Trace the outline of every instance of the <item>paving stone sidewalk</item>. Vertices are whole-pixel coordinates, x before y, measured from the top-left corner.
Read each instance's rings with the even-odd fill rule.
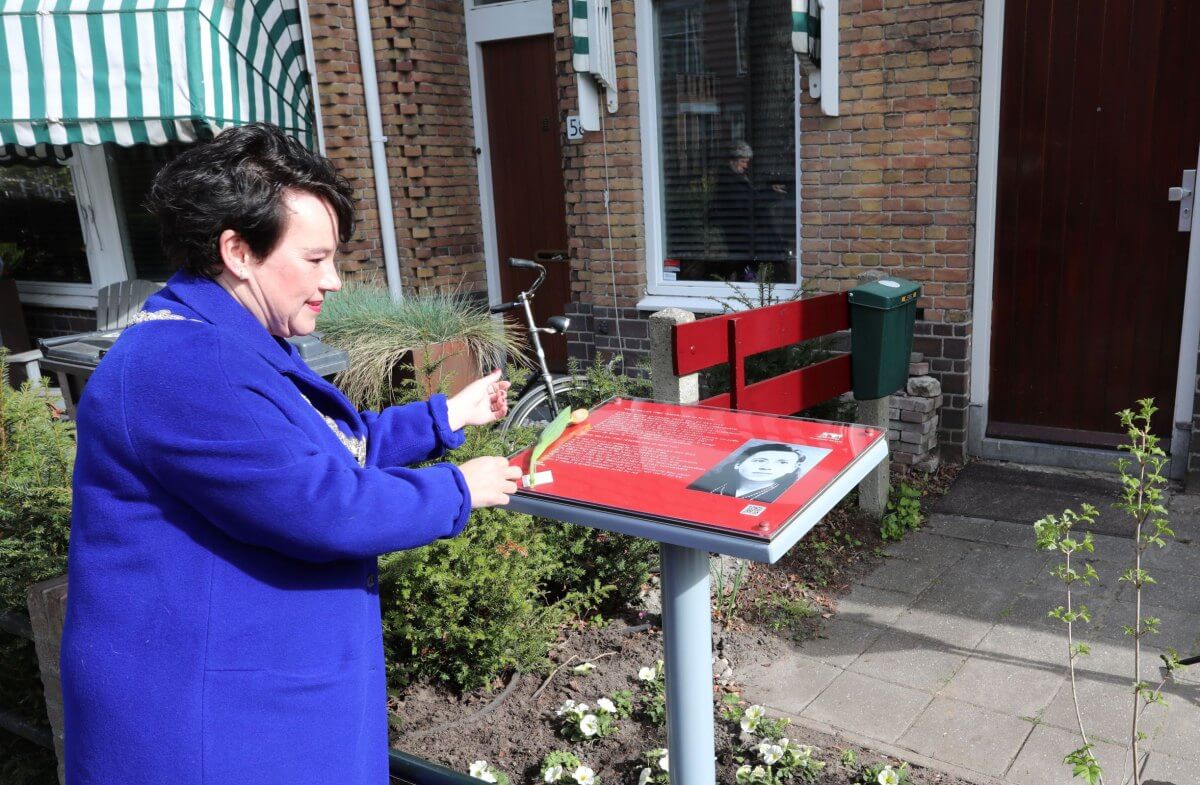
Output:
[[[978,509],[999,519],[936,512],[922,529],[887,549],[891,557],[853,587],[816,639],[803,642],[776,662],[743,664],[735,677],[745,685],[745,697],[810,726],[987,785],[1066,785],[1073,780],[1062,756],[1080,745],[1065,663],[1065,627],[1046,613],[1064,601],[1061,585],[1047,573],[1055,555],[1035,550],[1032,520],[1062,508],[1044,505],[1067,501],[1079,483],[1094,491],[1098,479],[1059,472],[1048,484],[1057,490],[1027,495],[1038,509],[1021,500],[1023,489],[1048,483],[1043,471],[1031,483],[1011,482],[1012,493]],[[1097,535],[1094,562],[1103,580],[1083,594],[1094,620],[1079,636],[1093,646],[1078,668],[1080,703],[1108,783],[1118,783],[1130,727],[1132,646],[1122,631],[1134,618],[1133,591],[1116,579],[1132,557],[1132,538]],[[1174,494],[1170,499],[1171,522],[1179,540],[1149,554],[1148,567],[1160,583],[1143,590],[1143,612],[1160,617],[1162,633],[1143,640],[1143,678],[1159,681],[1158,652],[1172,646],[1184,657],[1200,651],[1200,495]],[[1200,665],[1164,688],[1169,707],[1150,706],[1142,721],[1154,749],[1143,778],[1180,784],[1200,782]],[[958,482],[940,509],[971,510],[971,500],[955,496],[960,486],[973,493],[978,484]]]

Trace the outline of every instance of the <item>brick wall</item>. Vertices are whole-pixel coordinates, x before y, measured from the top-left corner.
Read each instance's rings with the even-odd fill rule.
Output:
[[[649,349],[646,320],[634,307],[645,291],[646,272],[637,63],[634,0],[616,0],[613,4],[614,45],[620,94],[617,114],[603,113],[604,132],[588,132],[582,140],[564,142],[563,161],[569,245],[572,260],[571,295],[572,330],[567,345],[572,356],[590,361],[595,352],[622,353],[630,364]],[[568,0],[555,0],[553,7],[562,133],[565,140],[565,117],[578,112],[577,80],[572,65]],[[605,207],[605,145],[608,153],[608,187],[612,237],[609,241]]]
[[[982,34],[982,1],[928,3],[917,0],[841,0],[841,117],[826,118],[809,99],[802,108],[802,266],[804,278],[825,290],[848,289],[865,270],[878,269],[922,283],[922,294],[914,350],[925,354],[945,393],[940,436],[946,458],[961,460],[965,446],[969,348],[971,337],[971,291]]]
[[[371,4],[371,20],[395,223],[404,289],[410,293],[450,287],[468,293],[486,291],[463,4],[445,0],[377,0]],[[351,5],[330,0],[310,2],[327,153],[355,186],[360,210],[361,225],[343,257],[342,270],[352,276],[383,281],[383,258],[361,76]]]

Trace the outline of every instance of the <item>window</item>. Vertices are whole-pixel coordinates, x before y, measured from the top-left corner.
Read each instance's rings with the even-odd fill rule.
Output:
[[[7,277],[58,283],[91,283],[91,277],[72,175],[67,165],[55,162],[25,163],[17,160],[0,164],[0,214],[5,218],[0,224],[0,262]]]
[[[782,2],[752,2],[748,0],[659,0],[655,5],[654,42],[658,59],[655,82],[659,191],[658,222],[660,269],[651,271],[651,285],[668,286],[682,282],[714,284],[714,279],[736,282],[755,281],[765,267],[777,283],[797,283],[796,73],[792,48],[790,6]]]
[[[123,246],[132,265],[135,278],[156,281],[166,281],[176,270],[164,259],[161,249],[157,220],[143,206],[154,178],[163,166],[182,152],[187,145],[174,143],[160,146],[140,145],[129,147],[109,146],[108,161],[111,185],[122,229]]]
[[[0,214],[7,218],[0,226],[0,256],[10,268],[5,274],[17,279],[23,303],[74,308],[95,308],[95,292],[105,285],[133,278],[164,281],[174,272],[162,259],[156,221],[143,206],[151,182],[161,167],[186,148],[181,144],[123,147],[109,144],[102,146],[73,145],[68,163],[43,162],[36,165],[20,162],[0,163]]]

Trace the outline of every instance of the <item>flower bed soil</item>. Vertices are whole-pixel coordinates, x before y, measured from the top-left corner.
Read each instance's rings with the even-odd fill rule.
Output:
[[[657,590],[651,585],[646,609],[633,609],[601,626],[580,623],[566,629],[552,653],[552,674],[515,674],[494,689],[461,695],[426,685],[415,685],[391,700],[392,746],[465,773],[472,761],[484,759],[509,776],[511,785],[539,783],[538,767],[545,754],[557,749],[574,751],[605,785],[637,782],[644,751],[666,745],[665,730],[635,717],[621,720],[616,734],[590,742],[574,743],[559,735],[556,711],[567,699],[594,705],[597,699],[625,690],[638,693],[637,671],[662,658],[662,640],[654,605]],[[778,565],[750,567],[731,611],[714,623],[714,652],[718,659],[713,701],[719,704],[724,694],[738,692],[725,668],[777,658],[791,642],[818,635],[820,623],[836,611],[836,600],[859,577],[883,560],[878,525],[860,516],[848,504],[836,510]],[[884,757],[835,737],[792,725],[788,737],[819,749],[818,757],[827,764],[817,781],[823,785],[855,783],[859,765],[882,762]],[[730,754],[741,746],[738,727],[718,717],[715,722],[719,782],[733,784],[736,766]],[[969,785],[966,780],[913,766],[909,780],[916,785]],[[943,470],[922,483],[929,497],[941,494],[953,479],[953,470]],[[840,764],[845,749],[853,750],[859,764],[851,768]],[[572,667],[590,661],[597,667],[588,675],[575,674]]]

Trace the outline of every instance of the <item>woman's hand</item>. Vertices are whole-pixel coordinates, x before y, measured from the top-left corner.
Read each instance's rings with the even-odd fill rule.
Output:
[[[518,466],[510,466],[506,458],[487,456],[473,459],[462,464],[459,468],[465,479],[470,493],[472,509],[495,506],[503,506],[509,502],[509,496],[517,491],[516,481],[523,474]]]
[[[454,430],[458,430],[467,425],[483,426],[504,418],[508,412],[507,397],[510,382],[500,380],[500,370],[496,370],[487,376],[473,382],[447,401],[449,425]]]

